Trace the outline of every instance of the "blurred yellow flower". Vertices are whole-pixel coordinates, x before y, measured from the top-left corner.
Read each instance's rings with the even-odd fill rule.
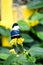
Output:
[[[33,27],[39,24],[39,22],[40,21],[36,20],[32,22],[31,21],[27,24],[31,27]]]
[[[14,22],[14,21],[7,22],[5,21],[1,21],[0,24],[0,26],[2,26],[6,28],[6,29],[10,29],[11,31],[12,27],[12,26]]]
[[[11,43],[11,47],[13,45],[21,44],[20,45],[24,42],[24,39],[22,38],[14,38],[16,39],[12,39],[10,43]]]
[[[12,45],[16,45],[17,43],[17,38],[15,38],[10,41],[11,45],[12,47]]]
[[[31,20],[25,19],[25,21],[29,27],[33,27],[39,24],[39,21],[37,20],[33,21]]]
[[[23,45],[21,44],[25,41],[24,40],[23,38],[18,38],[17,43],[21,45]]]
[[[28,18],[33,14],[35,10],[32,10],[28,9],[26,5],[24,5],[20,6],[20,8],[21,14],[23,19],[27,19]]]
[[[20,13],[21,16],[20,16],[20,19],[26,19],[29,18],[34,13],[34,10],[31,10],[27,8],[26,5],[23,5],[19,7],[20,12],[18,12],[16,7],[12,8],[12,12],[10,11],[11,10],[11,7],[10,7],[10,9],[8,8],[8,6],[7,6],[10,2],[9,3],[5,1],[6,3],[8,3],[8,4],[6,4],[6,6],[5,5],[3,6],[5,8],[3,9],[3,13],[2,13],[2,21],[0,23],[0,25],[5,27],[7,29],[9,28],[9,29],[12,29],[12,26],[14,23],[18,21],[18,15]],[[9,17],[9,13],[12,13],[10,14],[11,15],[11,17]],[[3,2],[4,5],[5,3]],[[7,16],[5,17],[5,15]],[[11,5],[8,5],[11,6]],[[7,6],[7,8],[6,7]],[[7,11],[5,12],[5,11]],[[12,16],[12,15],[14,15]],[[5,10],[4,10],[5,9]],[[8,10],[9,10],[9,11]],[[20,12],[21,12],[21,13]],[[8,18],[7,17],[8,17]],[[6,25],[7,24],[7,25]]]
[[[9,42],[7,37],[3,36],[2,37],[2,46],[5,47],[11,47],[10,43]]]
[[[12,49],[8,52],[13,53],[17,54],[16,53],[14,49],[13,49]]]

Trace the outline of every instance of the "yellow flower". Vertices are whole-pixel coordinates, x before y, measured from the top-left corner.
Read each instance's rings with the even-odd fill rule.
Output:
[[[39,24],[39,21],[37,20],[33,21],[31,20],[25,19],[25,21],[29,27],[33,27]]]
[[[17,54],[16,53],[14,49],[13,49],[12,49],[8,52],[13,53]]]
[[[12,30],[12,26],[14,23],[14,21],[7,22],[5,21],[1,21],[0,24],[0,26],[2,26],[6,28],[7,29],[8,29]],[[7,24],[7,25],[6,26],[6,24]]]
[[[20,6],[20,8],[21,14],[23,19],[26,19],[30,17],[35,11],[36,10],[32,10],[28,9],[26,5],[24,5]]]
[[[10,43],[9,42],[7,37],[3,36],[2,37],[2,46],[5,47],[11,47]]]
[[[17,43],[17,38],[13,38],[15,39],[12,39],[10,43],[12,44],[10,45],[16,45]]]
[[[31,21],[27,24],[31,27],[33,27],[39,24],[39,22],[40,21],[36,20],[32,22]]]
[[[25,41],[24,40],[23,38],[18,38],[17,43],[21,45],[23,45],[21,44]]]

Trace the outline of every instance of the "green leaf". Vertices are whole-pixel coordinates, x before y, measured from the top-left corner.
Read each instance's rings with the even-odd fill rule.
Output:
[[[34,63],[33,62],[31,62],[32,60],[30,61],[28,61],[25,55],[21,54],[19,55],[19,57],[18,57],[18,63],[20,63],[21,65],[34,65]],[[30,59],[30,58],[29,58]],[[33,60],[34,60],[34,59]]]
[[[4,61],[0,61],[0,65],[3,65],[4,63]]]
[[[0,47],[0,59],[5,59],[3,60],[7,59],[10,54],[9,49]]]
[[[27,25],[25,21],[21,20],[20,21],[19,19],[18,24],[20,28],[20,30],[26,31],[30,30],[29,26]]]
[[[39,23],[43,25],[43,18]]]
[[[18,58],[18,63],[22,64],[26,62],[27,62],[26,56],[22,54],[20,54]]]
[[[4,64],[5,65],[10,65],[14,60],[15,59],[16,61],[16,55],[15,54],[11,54],[7,59]]]
[[[32,47],[32,49],[31,47],[29,51],[31,55],[32,56],[42,58],[43,58],[43,48],[39,47]]]
[[[35,20],[39,20],[43,19],[43,14],[36,12],[31,16],[30,20],[35,21]]]
[[[37,36],[42,40],[43,40],[43,32],[37,32]]]
[[[5,31],[8,38],[10,35],[11,30],[10,29],[6,29],[6,31]]]
[[[4,53],[9,54],[9,49],[1,47],[0,48],[0,53]]]
[[[9,54],[1,53],[0,54],[0,59],[6,60],[9,56]]]
[[[43,7],[43,0],[36,0],[38,1],[34,0],[32,1],[30,1],[27,5],[28,8],[31,9],[35,9]]]
[[[41,24],[38,25],[34,27],[33,26],[33,31],[34,33],[41,32],[43,31],[43,25],[39,25]]]
[[[0,27],[0,34],[4,36],[6,36],[6,34],[4,33],[6,33],[4,28],[2,27]]]
[[[29,56],[28,61],[34,63],[36,62],[36,58],[35,58],[31,56]]]
[[[24,39],[25,44],[26,43],[33,42],[34,41],[33,38],[31,38],[28,34],[24,33],[21,34],[21,35]]]
[[[22,65],[37,65],[35,64],[30,62],[26,62]]]
[[[43,65],[41,64],[35,64],[38,65]]]
[[[0,26],[0,34],[4,36],[9,37],[10,35],[10,30],[9,29],[5,29],[5,28]]]

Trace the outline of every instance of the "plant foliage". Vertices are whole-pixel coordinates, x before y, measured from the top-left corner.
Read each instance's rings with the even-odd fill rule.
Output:
[[[37,10],[30,16],[30,18],[27,19],[28,21],[27,23],[24,20],[20,20],[18,21],[18,24],[20,28],[20,31],[21,31],[21,35],[24,39],[23,45],[16,45],[11,47],[11,48],[4,48],[3,46],[0,46],[0,65],[43,65],[43,0],[31,0],[30,2],[28,2],[28,4],[26,5],[28,9],[34,9],[34,10]],[[11,40],[10,33],[12,31],[10,29],[6,29],[6,27],[0,26],[0,44],[2,43],[1,40],[3,36],[7,37],[9,42]],[[33,26],[29,26],[28,23],[30,23],[30,25],[33,25],[32,23],[34,22],[34,24],[36,24],[35,21],[38,20],[39,23],[37,25]],[[15,49],[13,51],[10,52],[11,49]],[[14,51],[16,51],[14,52]],[[40,11],[41,11],[41,12]],[[29,21],[30,20],[30,21]],[[30,21],[31,21],[31,22]],[[12,53],[11,53],[12,52]]]

